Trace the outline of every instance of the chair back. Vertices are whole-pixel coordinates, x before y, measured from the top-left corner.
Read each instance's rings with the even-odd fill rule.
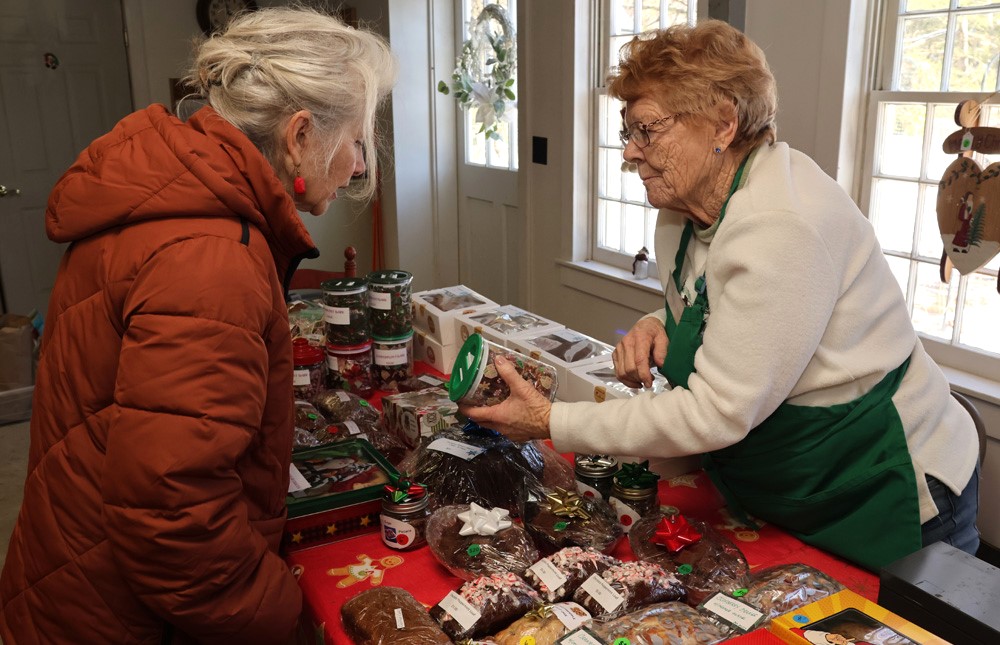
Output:
[[[302,290],[321,289],[322,282],[335,278],[350,277],[356,277],[356,249],[349,245],[344,252],[345,261],[343,271],[331,271],[307,268],[300,268],[295,271],[289,284],[289,290]]]
[[[954,398],[963,406],[973,419],[977,432],[979,440],[979,462],[981,469],[985,459],[987,438],[985,424],[979,411],[968,397],[952,389],[951,393]]]

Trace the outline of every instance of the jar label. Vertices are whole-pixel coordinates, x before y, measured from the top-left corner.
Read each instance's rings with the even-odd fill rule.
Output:
[[[311,384],[310,375],[310,369],[294,369],[293,386],[307,386]]]
[[[392,366],[405,365],[409,363],[408,356],[408,350],[405,345],[399,348],[383,349],[374,348],[374,361],[376,365],[385,366]]]
[[[380,516],[382,527],[382,538],[384,543],[391,548],[400,549],[404,549],[410,547],[416,539],[416,531],[412,525],[383,514]]]
[[[338,358],[335,356],[327,354],[327,364],[329,369],[333,371],[339,371],[339,365]]]
[[[603,499],[603,496],[601,492],[595,488],[577,479],[576,483],[578,491],[582,496],[593,499]]]
[[[614,612],[624,601],[624,597],[619,593],[599,574],[595,573],[590,576],[580,587],[596,600],[607,613]]]
[[[369,304],[370,308],[382,310],[391,310],[391,293],[386,292],[370,291],[369,294]]]
[[[555,593],[568,580],[567,576],[550,561],[544,558],[534,564],[529,568],[549,590]]]
[[[350,325],[350,308],[346,307],[337,307],[326,305],[324,305],[325,312],[324,315],[324,321],[331,324],[338,325]]]
[[[559,621],[563,623],[567,630],[571,630],[575,629],[591,619],[591,615],[585,608],[578,604],[573,602],[563,602],[552,605],[550,609]]]
[[[633,509],[617,497],[611,496],[608,501],[615,510],[620,525],[627,534],[635,522],[640,519],[640,515]]]
[[[463,631],[469,631],[481,617],[481,613],[464,598],[454,591],[450,591],[438,604],[444,611],[451,615],[462,627]]]

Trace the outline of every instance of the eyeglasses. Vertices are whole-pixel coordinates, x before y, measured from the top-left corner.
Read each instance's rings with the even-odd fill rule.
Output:
[[[622,129],[619,133],[620,140],[625,147],[630,141],[634,142],[638,148],[642,149],[649,145],[650,141],[650,135],[649,128],[668,120],[679,116],[679,114],[672,114],[645,124],[638,122],[627,128]]]

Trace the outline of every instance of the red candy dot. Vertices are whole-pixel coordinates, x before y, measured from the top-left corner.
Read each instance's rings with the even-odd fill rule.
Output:
[[[404,546],[409,542],[409,539],[407,535],[403,534],[397,534],[397,540],[396,540],[399,545]]]
[[[632,517],[627,515],[623,515],[620,519],[620,523],[625,526],[629,526],[633,523],[633,519]]]

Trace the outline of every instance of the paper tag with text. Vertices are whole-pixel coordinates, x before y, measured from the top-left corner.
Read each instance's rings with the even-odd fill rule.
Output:
[[[437,604],[443,609],[460,624],[464,631],[469,631],[481,617],[481,613],[477,610],[455,591],[452,591]]]
[[[614,612],[624,601],[624,597],[620,594],[606,581],[602,578],[600,574],[594,573],[580,587],[592,596],[602,607],[608,613]]]
[[[555,592],[569,579],[554,565],[548,559],[541,559],[529,568],[550,591]]]
[[[722,622],[735,628],[743,633],[748,632],[757,627],[766,618],[764,614],[745,602],[721,592],[716,592],[704,601],[698,608],[708,612]]]

